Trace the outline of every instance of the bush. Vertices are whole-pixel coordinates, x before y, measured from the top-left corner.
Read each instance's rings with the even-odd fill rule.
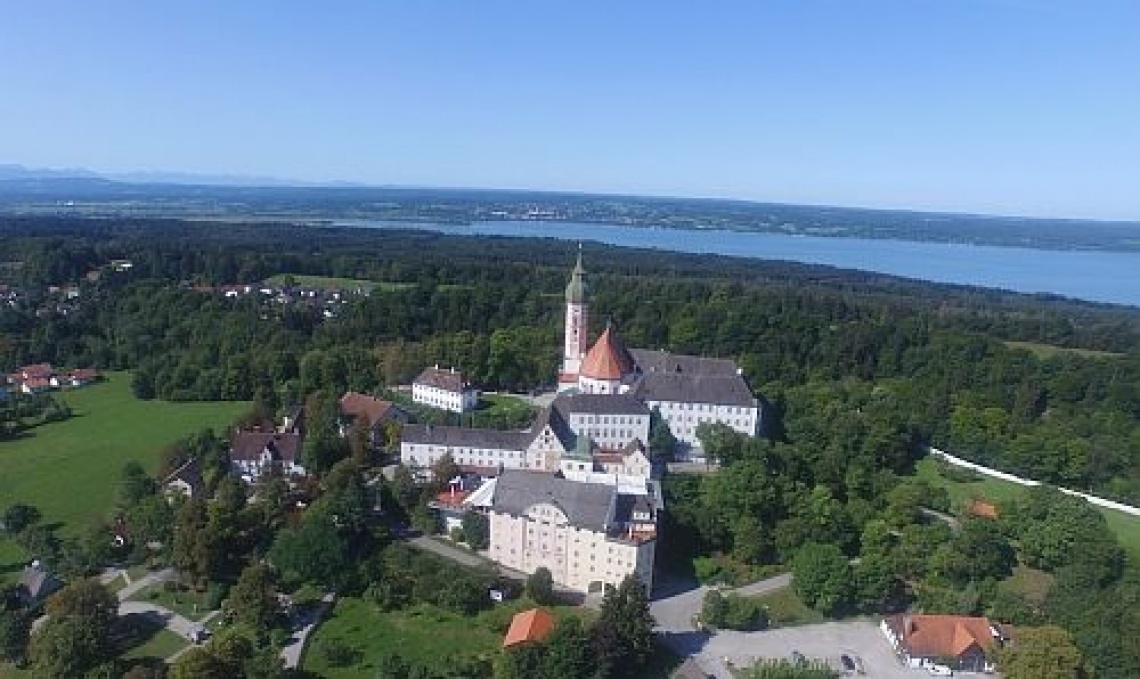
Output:
[[[767,628],[769,622],[767,612],[759,601],[734,594],[722,595],[718,590],[710,590],[705,596],[701,614],[702,621],[707,625],[714,628],[748,631],[761,630]]]
[[[454,542],[459,543],[464,542],[465,535],[464,534],[463,529],[457,526],[452,528],[449,532],[449,538]]]

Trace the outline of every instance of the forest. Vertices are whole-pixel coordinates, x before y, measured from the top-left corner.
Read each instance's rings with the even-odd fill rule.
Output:
[[[282,224],[220,224],[166,220],[72,220],[53,218],[0,219],[0,236],[6,244],[0,283],[25,291],[21,300],[0,308],[0,364],[7,368],[38,361],[134,371],[134,389],[140,397],[180,400],[257,399],[272,407],[299,402],[316,390],[374,390],[408,381],[425,365],[443,362],[464,369],[485,390],[526,390],[546,388],[554,382],[561,330],[561,293],[573,255],[565,244],[529,239],[459,237],[398,230],[340,229]],[[895,427],[914,450],[931,443],[983,464],[1126,501],[1140,501],[1140,310],[957,286],[937,285],[824,267],[587,245],[594,326],[611,319],[630,345],[735,359],[767,405],[766,437],[779,440],[787,415],[827,407],[814,399],[822,392],[844,392],[838,414],[871,413],[871,430]],[[331,318],[310,304],[274,304],[258,293],[226,298],[216,286],[258,282],[278,274],[327,276],[383,283],[368,295],[352,298]],[[77,283],[80,296],[62,308],[51,303],[50,288]],[[108,271],[110,260],[130,260],[128,271]],[[0,407],[0,417],[13,418],[11,405]]]

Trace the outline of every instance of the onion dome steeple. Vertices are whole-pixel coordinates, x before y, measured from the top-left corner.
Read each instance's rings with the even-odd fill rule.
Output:
[[[576,264],[569,283],[566,288],[565,294],[567,303],[572,304],[584,304],[586,301],[586,297],[588,289],[585,280],[585,274],[582,262],[581,244],[579,244],[579,250]]]

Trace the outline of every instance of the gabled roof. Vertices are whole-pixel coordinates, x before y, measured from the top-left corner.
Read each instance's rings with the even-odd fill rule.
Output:
[[[528,444],[540,435],[545,428],[549,426],[552,432],[565,450],[569,451],[575,448],[578,438],[569,425],[563,412],[558,408],[555,403],[542,409],[530,428]]]
[[[503,641],[502,648],[508,648],[521,643],[530,642],[539,642],[545,640],[554,628],[556,621],[552,614],[543,609],[535,608],[515,614],[512,619],[510,627]]]
[[[634,361],[621,339],[611,325],[607,325],[605,330],[588,352],[579,369],[579,375],[592,379],[607,380],[619,380],[634,371]]]
[[[48,571],[37,564],[25,566],[17,587],[19,596],[27,602],[35,602],[57,590],[62,586],[61,582]]]
[[[243,461],[256,461],[261,459],[263,452],[269,451],[273,460],[291,462],[300,459],[301,438],[298,434],[288,433],[238,432],[235,436],[231,445],[231,459]]]
[[[369,395],[350,391],[344,394],[339,401],[341,412],[346,416],[354,418],[364,414],[370,425],[375,425],[385,420],[394,406],[392,402],[375,398]]]
[[[462,372],[453,369],[442,369],[437,366],[427,368],[413,381],[413,385],[424,385],[459,394],[470,387],[465,381]]]
[[[909,654],[915,657],[949,657],[958,658],[974,646],[983,651],[995,643],[992,626],[988,618],[946,615],[896,615],[885,619]]]
[[[200,462],[196,457],[191,459],[169,474],[163,481],[163,485],[168,485],[176,481],[183,481],[191,490],[192,494],[198,494],[204,486]]]

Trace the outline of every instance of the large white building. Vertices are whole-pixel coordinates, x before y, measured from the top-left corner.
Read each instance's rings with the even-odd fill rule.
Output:
[[[490,557],[498,563],[531,574],[540,567],[548,567],[556,584],[582,592],[602,592],[608,586],[617,586],[628,575],[634,575],[652,589],[659,499],[650,493],[627,493],[618,485],[582,482],[547,473],[509,470],[495,479],[490,509]]]

